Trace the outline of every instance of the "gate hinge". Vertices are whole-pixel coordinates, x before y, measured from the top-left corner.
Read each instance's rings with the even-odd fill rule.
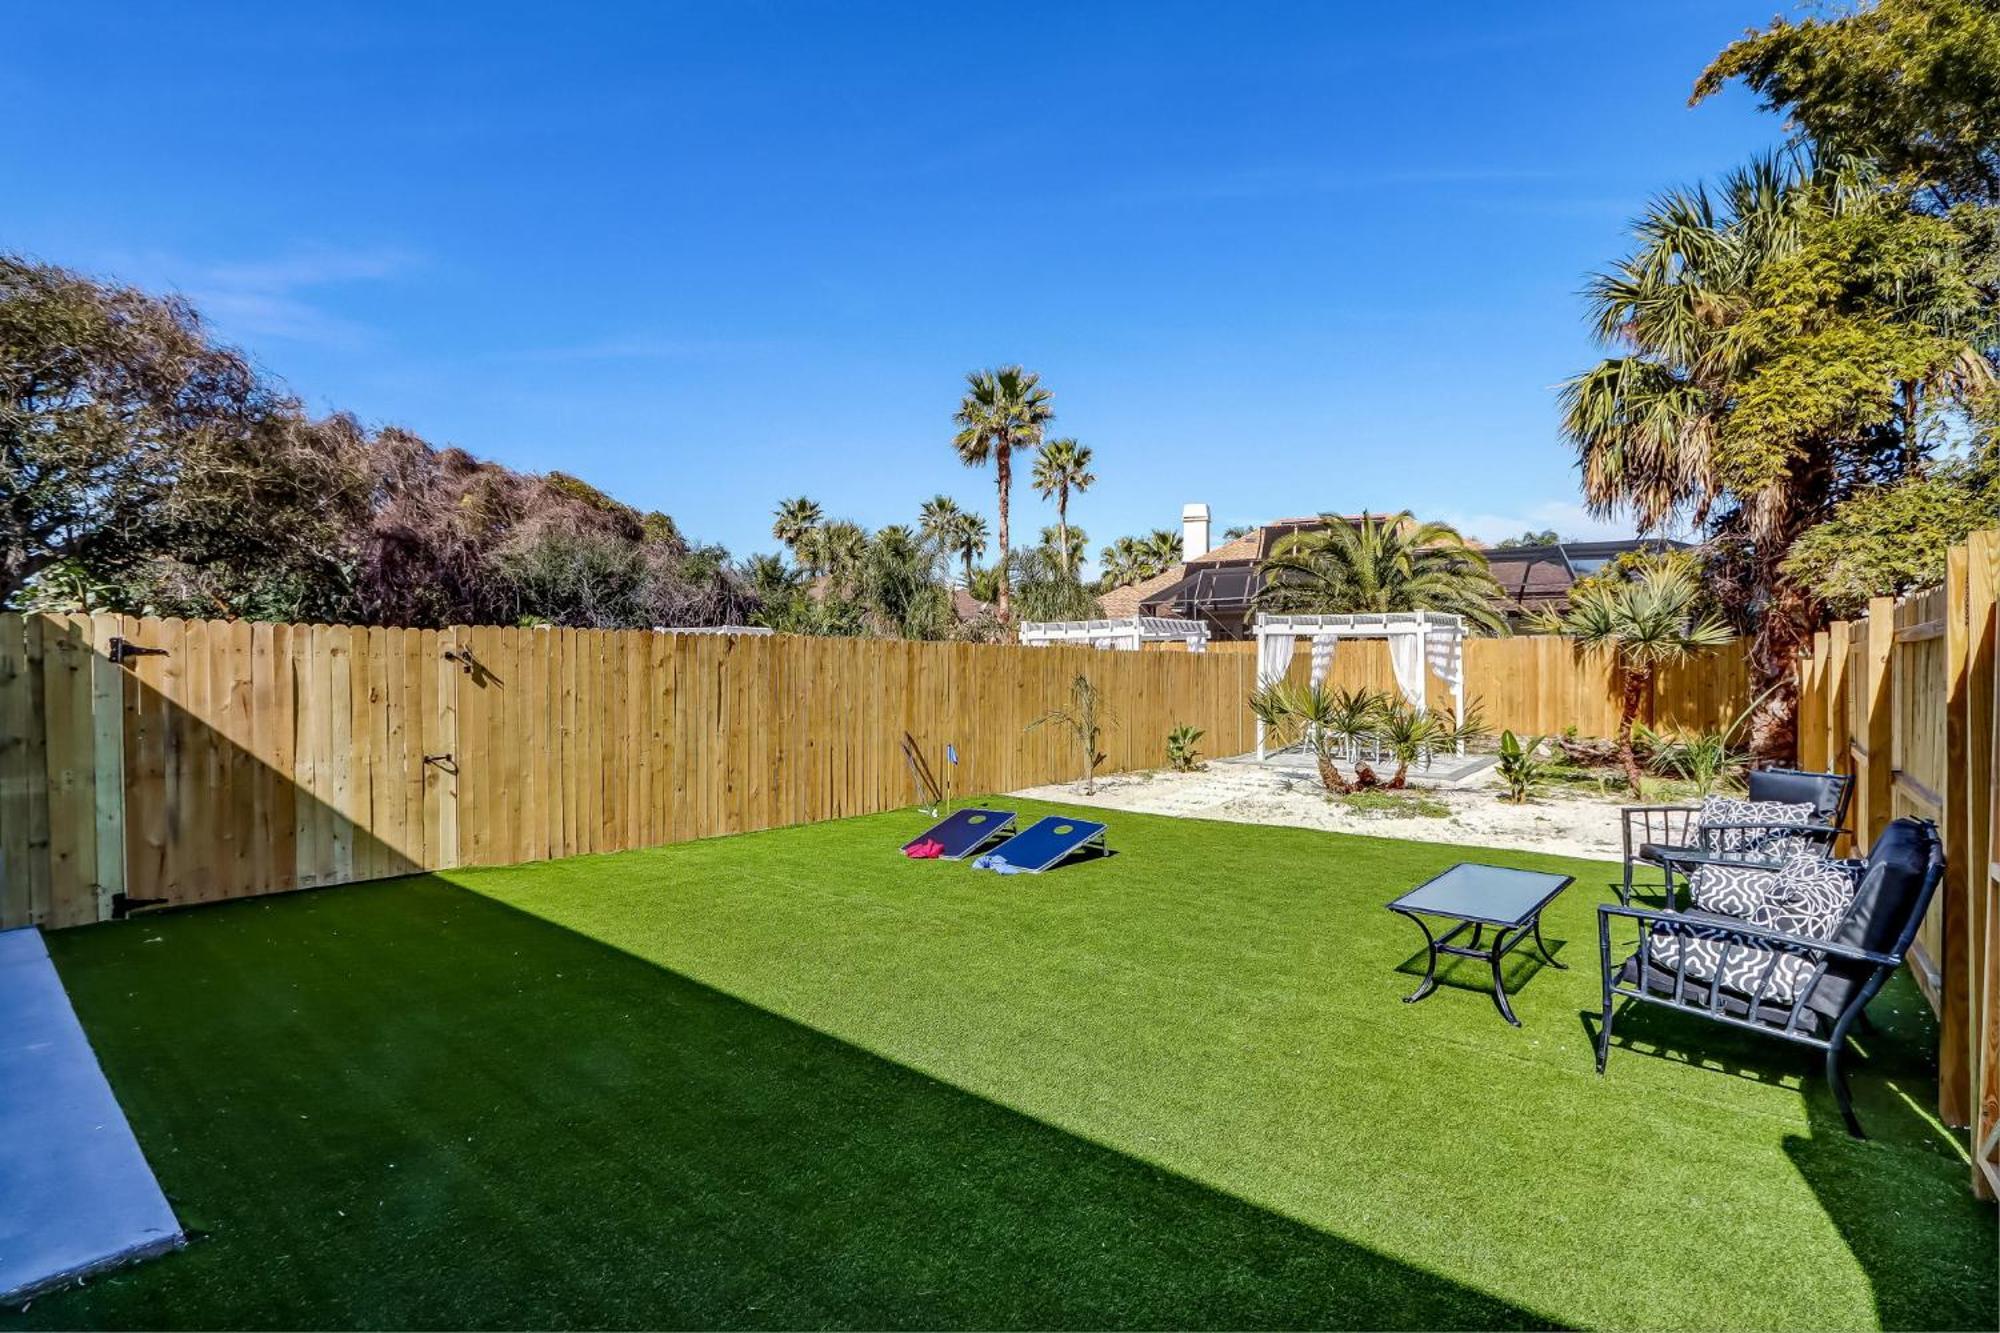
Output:
[[[136,644],[120,636],[111,636],[108,645],[108,658],[114,664],[121,664],[130,658],[153,655],[168,655],[168,650]]]

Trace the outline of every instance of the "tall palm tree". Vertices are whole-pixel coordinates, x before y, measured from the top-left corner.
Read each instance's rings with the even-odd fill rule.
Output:
[[[1138,543],[1131,536],[1124,536],[1100,549],[1099,555],[1100,575],[1100,586],[1107,590],[1135,581],[1141,558]]]
[[[953,422],[959,427],[952,444],[966,466],[984,466],[990,459],[995,465],[998,497],[998,564],[997,611],[1004,621],[1011,611],[1007,570],[1010,540],[1011,455],[1015,450],[1039,446],[1046,424],[1054,418],[1051,392],[1040,385],[1039,376],[1017,365],[969,373],[967,388]]]
[[[1846,487],[1921,460],[1926,406],[1941,390],[1959,398],[1991,379],[1965,306],[1944,294],[1965,289],[1932,278],[1949,269],[1935,219],[1912,219],[1895,194],[1848,164],[1826,166],[1798,157],[1772,157],[1732,173],[1715,187],[1674,191],[1655,201],[1635,226],[1636,248],[1586,289],[1596,334],[1617,352],[1561,388],[1564,428],[1577,450],[1587,505],[1601,517],[1630,510],[1644,532],[1682,520],[1702,524],[1746,557],[1736,609],[1756,626],[1749,658],[1761,702],[1750,731],[1757,753],[1782,756],[1792,745],[1796,657],[1819,611],[1807,591],[1782,565],[1795,539],[1823,518]]]
[[[820,505],[804,495],[782,502],[774,512],[772,535],[792,554],[795,561],[799,560],[801,547],[808,537],[820,524],[823,516]]]
[[[1071,565],[1072,571],[1081,564],[1084,542],[1070,543],[1067,507],[1071,494],[1085,492],[1097,479],[1089,470],[1093,450],[1068,437],[1045,442],[1039,450],[1032,473],[1032,484],[1043,499],[1055,498],[1058,512],[1058,538],[1054,548],[1064,553],[1075,552]]]
[[[1634,794],[1640,794],[1641,773],[1633,746],[1633,726],[1657,669],[1728,641],[1733,633],[1718,617],[1700,614],[1701,584],[1685,563],[1675,562],[1651,566],[1631,580],[1580,583],[1566,612],[1545,619],[1543,628],[1570,636],[1582,647],[1608,649],[1616,655],[1623,676],[1618,728],[1619,756]]]
[[[951,497],[939,495],[924,504],[921,511],[920,529],[925,540],[931,543],[945,563],[956,561],[962,569],[964,582],[968,589],[973,577],[973,561],[985,548],[988,538],[987,526],[983,515],[963,509]]]
[[[1460,615],[1473,625],[1494,633],[1506,633],[1505,621],[1495,607],[1504,594],[1487,569],[1485,557],[1448,524],[1415,522],[1408,511],[1385,517],[1364,514],[1358,523],[1333,514],[1321,514],[1321,528],[1293,533],[1280,540],[1260,568],[1264,580],[1255,600],[1265,609],[1310,614],[1340,614],[1429,610]]]

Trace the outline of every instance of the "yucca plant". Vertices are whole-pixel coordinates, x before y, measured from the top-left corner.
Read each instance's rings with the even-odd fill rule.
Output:
[[[1761,694],[1727,725],[1719,730],[1677,731],[1664,735],[1641,723],[1634,726],[1635,750],[1650,751],[1649,763],[1657,771],[1666,771],[1693,785],[1698,795],[1707,796],[1723,785],[1732,785],[1753,757],[1746,751],[1737,749],[1739,739],[1765,700]]]
[[[1409,766],[1423,756],[1439,736],[1439,723],[1436,717],[1402,697],[1392,696],[1383,699],[1378,708],[1375,726],[1384,748],[1396,763],[1396,770],[1385,786],[1396,791],[1405,787]]]
[[[1284,746],[1304,741],[1313,749],[1322,786],[1331,793],[1344,794],[1353,788],[1334,764],[1335,743],[1354,723],[1350,691],[1330,691],[1318,684],[1277,680],[1260,687],[1251,697],[1251,709]]]

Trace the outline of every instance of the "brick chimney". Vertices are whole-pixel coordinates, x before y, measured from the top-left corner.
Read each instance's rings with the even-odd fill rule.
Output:
[[[1192,561],[1208,553],[1211,548],[1210,539],[1211,508],[1205,503],[1193,502],[1184,505],[1182,515],[1183,537],[1183,562]]]

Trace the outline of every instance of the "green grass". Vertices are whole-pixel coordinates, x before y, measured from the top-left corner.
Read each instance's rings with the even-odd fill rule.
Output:
[[[1398,793],[1375,790],[1362,790],[1344,794],[1334,799],[1351,811],[1364,814],[1376,814],[1393,819],[1428,818],[1448,818],[1452,812],[1450,806],[1443,801],[1414,792]]]
[[[921,818],[904,813],[555,864],[464,872],[200,909],[52,936],[52,951],[162,1183],[200,1239],[184,1252],[37,1302],[26,1326],[1485,1326],[1748,1327],[1991,1326],[1996,1299],[1995,1216],[1971,1198],[1960,1150],[1932,1122],[1934,1029],[1907,983],[1884,995],[1856,1093],[1875,1140],[1848,1140],[1806,1054],[1651,1009],[1627,1016],[1606,1078],[1594,1074],[1586,1017],[1597,1009],[1593,906],[1612,869],[1505,851],[1478,858],[1578,875],[1545,924],[1566,972],[1512,959],[1520,1031],[1501,1024],[1471,963],[1421,1005],[1400,1004],[1421,967],[1416,930],[1381,904],[1469,852],[1442,846],[1121,814],[1110,817],[1114,856],[1032,878],[896,857]]]

